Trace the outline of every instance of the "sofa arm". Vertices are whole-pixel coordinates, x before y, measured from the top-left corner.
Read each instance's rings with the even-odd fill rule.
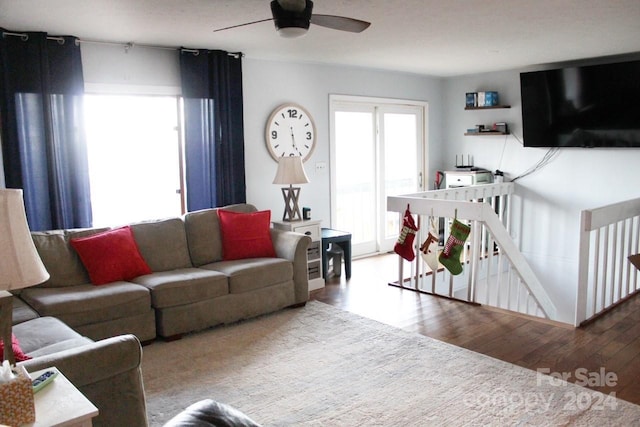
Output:
[[[307,250],[312,240],[310,237],[300,233],[275,229],[271,228],[270,231],[276,254],[279,258],[283,258],[293,262],[294,272],[295,296],[295,304],[305,303],[308,299],[308,277]]]
[[[20,363],[30,372],[53,366],[57,367],[99,410],[99,414],[93,421],[93,426],[111,426],[115,425],[144,426],[148,425],[141,367],[142,350],[139,340],[133,335],[121,335],[78,347],[34,358]]]

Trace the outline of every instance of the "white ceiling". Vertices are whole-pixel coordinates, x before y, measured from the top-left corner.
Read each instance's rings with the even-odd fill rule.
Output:
[[[532,65],[603,56],[640,52],[640,0],[359,0],[315,0],[314,13],[353,17],[371,22],[371,27],[360,34],[332,30],[312,25],[307,35],[298,39],[285,39],[278,36],[271,21],[216,33],[213,29],[271,17],[268,0],[0,0],[0,27],[17,31],[43,31],[57,35],[75,35],[82,39],[175,47],[179,46],[240,51],[250,58],[339,64],[385,69],[440,76],[450,76],[525,67]]]

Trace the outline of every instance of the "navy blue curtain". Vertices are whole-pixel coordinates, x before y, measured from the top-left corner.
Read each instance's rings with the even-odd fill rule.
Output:
[[[81,227],[91,226],[92,221],[86,147],[84,136],[82,99],[84,90],[80,50],[76,37],[48,38],[46,33],[28,32],[18,36],[9,34],[1,28],[2,36],[0,40],[0,118],[5,180],[7,188],[22,188],[24,192],[25,206],[30,228],[34,230]]]
[[[223,51],[181,49],[180,58],[185,129],[185,167],[187,202],[187,210],[191,211],[246,202],[246,194],[244,149],[242,83],[242,71],[241,56]]]

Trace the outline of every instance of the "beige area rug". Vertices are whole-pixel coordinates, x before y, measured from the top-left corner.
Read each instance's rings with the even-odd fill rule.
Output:
[[[289,309],[253,320],[196,333],[174,342],[157,342],[144,347],[143,370],[150,424],[157,427],[191,403],[208,398],[231,404],[265,426],[449,426],[558,425],[621,426],[640,425],[640,406],[612,398],[576,385],[551,380],[548,376],[460,348],[351,314],[318,302],[312,302],[302,309]]]

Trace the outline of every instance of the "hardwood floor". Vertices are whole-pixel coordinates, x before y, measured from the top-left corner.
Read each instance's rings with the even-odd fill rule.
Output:
[[[352,261],[352,278],[347,282],[344,276],[330,278],[324,288],[311,292],[311,298],[356,314],[474,351],[533,370],[545,369],[549,372],[570,375],[568,380],[605,393],[614,393],[617,397],[640,405],[640,303],[640,298],[632,298],[615,310],[586,326],[581,328],[545,323],[485,308],[388,286],[389,282],[397,280],[398,258],[394,253]],[[603,384],[607,378],[609,385]]]

